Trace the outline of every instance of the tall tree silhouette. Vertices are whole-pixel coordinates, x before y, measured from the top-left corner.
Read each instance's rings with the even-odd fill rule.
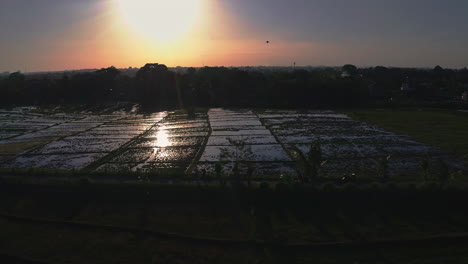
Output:
[[[358,73],[358,69],[355,65],[349,64],[347,64],[342,67],[342,71],[343,75],[341,76],[348,77],[355,77]]]
[[[155,63],[151,64],[147,64],[138,71],[136,75],[138,97],[144,106],[149,107],[155,107],[163,109],[172,108],[176,107],[177,103],[177,98],[176,79],[175,73],[169,71],[167,67],[162,64]]]

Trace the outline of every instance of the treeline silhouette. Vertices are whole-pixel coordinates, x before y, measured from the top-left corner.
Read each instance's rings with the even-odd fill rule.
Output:
[[[373,105],[377,102],[394,102],[402,98],[409,98],[425,100],[450,100],[461,97],[462,93],[468,90],[468,72],[467,68],[460,70],[444,69],[438,66],[431,70],[421,69],[394,68],[376,67],[359,69],[353,65],[346,65],[341,68],[324,68],[277,70],[266,71],[219,67],[190,68],[182,73],[171,71],[164,64],[145,64],[134,76],[126,75],[114,67],[105,68],[94,72],[82,73],[72,75],[65,73],[58,78],[45,75],[28,76],[18,72],[0,77],[0,106],[25,105],[77,104],[98,104],[121,101],[136,102],[148,107],[163,109],[195,107],[268,107],[292,108],[345,107],[360,107]],[[401,86],[406,83],[411,91],[402,91]]]

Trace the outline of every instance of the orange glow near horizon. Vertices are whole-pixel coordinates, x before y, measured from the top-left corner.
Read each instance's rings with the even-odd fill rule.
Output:
[[[392,67],[431,67],[437,65],[464,69],[468,60],[466,49],[468,38],[459,32],[468,22],[468,17],[462,11],[468,7],[468,1],[448,1],[453,3],[416,6],[402,10],[401,6],[390,1],[384,5],[365,0],[355,5],[343,5],[324,0],[319,1],[193,0],[102,0],[60,1],[56,0],[28,1],[0,0],[0,18],[2,22],[0,46],[0,73],[20,71],[31,72],[96,69],[114,66],[118,68],[141,67],[148,63],[160,63],[171,67],[236,66],[291,66],[295,61],[297,66],[311,65],[320,66],[336,66],[350,63],[362,67],[381,65]],[[427,20],[428,14],[438,19]],[[392,21],[395,16],[403,18]],[[441,14],[439,8],[446,10]]]
[[[219,0],[107,0],[95,5],[90,13],[90,17],[79,24],[75,25],[67,32],[63,32],[50,38],[58,39],[48,53],[44,53],[43,61],[48,63],[49,68],[39,70],[67,70],[91,68],[100,68],[112,66],[119,68],[140,67],[148,63],[161,63],[170,67],[181,66],[191,67],[214,66],[235,66],[280,65],[285,61],[295,61],[296,55],[315,48],[309,43],[298,43],[281,40],[271,40],[268,45],[264,36],[253,37],[243,33],[250,30],[237,20],[234,14],[227,12]],[[181,10],[178,6],[185,6]]]

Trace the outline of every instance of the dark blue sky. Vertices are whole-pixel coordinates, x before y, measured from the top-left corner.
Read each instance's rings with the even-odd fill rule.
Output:
[[[232,41],[267,40],[291,45],[290,49],[285,48],[284,52],[293,54],[302,65],[340,65],[344,63],[352,63],[363,66],[383,65],[387,66],[432,67],[437,64],[447,67],[468,67],[468,0],[462,0],[305,0],[200,0],[215,2],[220,7],[211,23],[223,23],[223,19],[229,19],[234,28],[229,30],[218,28],[219,32],[211,32],[207,38],[216,38],[219,34],[223,39]],[[103,27],[108,19],[113,0],[0,0],[0,71],[52,69],[88,66],[86,60],[75,63],[57,59],[64,52],[80,51],[81,47],[87,50],[87,55],[92,49],[88,41],[100,42],[105,35],[101,31],[109,30],[113,26]],[[286,65],[290,63],[279,58],[271,58],[271,63]],[[311,49],[293,50],[299,42],[304,48],[310,43]],[[96,67],[96,61],[89,61],[89,67]],[[248,60],[245,64],[255,64],[255,60]],[[96,21],[100,21],[99,26],[94,26]],[[121,63],[115,59],[115,64]],[[120,61],[126,57],[119,57]],[[128,61],[121,61],[126,65]]]

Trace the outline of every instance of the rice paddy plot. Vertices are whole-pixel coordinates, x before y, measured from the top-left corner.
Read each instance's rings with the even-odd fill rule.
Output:
[[[225,146],[207,146],[203,154],[200,159],[201,162],[210,162],[227,161],[236,162],[234,161],[243,162],[253,162],[257,161],[266,162],[278,162],[291,161],[290,158],[279,144],[275,144],[273,145],[246,145],[244,149],[249,149],[247,150],[242,150],[237,146],[233,145]]]
[[[180,130],[187,129],[185,130],[196,129],[208,129],[208,126],[206,122],[196,121],[198,122],[192,122],[188,123],[184,122],[166,122],[163,124],[161,124],[161,127],[167,130]]]
[[[322,124],[318,123],[310,124],[299,123],[283,126],[274,125],[269,127],[270,129],[280,134],[285,135],[292,135],[297,134],[310,133],[316,135],[322,135],[326,136],[332,134],[345,134],[348,136],[356,135],[359,136],[381,136],[386,134],[391,135],[391,133],[387,131],[373,127],[359,124],[352,124],[344,126],[336,126],[336,123]]]
[[[409,145],[405,146],[399,145],[388,145],[382,144],[368,145],[360,144],[362,145],[350,144],[321,144],[322,157],[326,159],[332,159],[336,158],[339,159],[356,157],[360,158],[364,157],[369,158],[386,157],[390,155],[395,156],[416,156],[420,157],[427,156],[441,155],[441,151],[432,147],[420,144],[421,145]],[[306,154],[309,151],[312,144],[297,144],[296,147]]]
[[[253,129],[248,129],[244,128],[239,130],[232,128],[221,130],[213,130],[211,135],[214,136],[238,136],[257,135],[271,135],[270,131],[266,129],[261,129],[261,127],[256,127]]]
[[[92,129],[92,131],[101,132],[112,132],[116,131],[133,132],[140,132],[140,133],[149,129],[153,125],[120,125],[110,124],[108,125],[103,125]]]
[[[195,156],[197,152],[197,148],[183,147],[169,147],[165,148],[155,148],[151,150],[152,154],[146,162],[147,163],[158,163],[179,162],[185,162],[190,163]]]
[[[185,128],[170,128],[166,123],[162,123],[156,126],[151,129],[145,134],[145,138],[151,138],[170,137],[174,138],[175,137],[207,137],[209,130],[208,125]]]
[[[333,159],[326,162],[322,169],[324,173],[330,176],[336,175],[337,176],[341,176],[345,174],[355,173],[359,175],[363,173],[371,176],[378,177],[376,172],[379,168],[378,160],[369,158],[363,158],[355,157],[357,158],[341,159]],[[410,176],[414,179],[419,177],[422,178],[422,172],[420,166],[421,160],[424,158],[418,157],[403,157],[395,156],[388,160],[388,175],[406,177]],[[427,161],[436,164],[439,159],[444,159],[444,156],[434,156],[427,158]]]
[[[248,109],[211,109],[206,113],[197,113],[193,116],[176,112],[162,112],[144,115],[119,111],[102,115],[91,112],[64,114],[54,112],[50,114],[32,113],[30,107],[12,110],[0,110],[0,167],[12,168],[95,169],[99,171],[159,171],[190,172],[194,169],[214,174],[216,166],[220,164],[223,171],[230,173],[236,163],[246,173],[247,168],[255,174],[277,177],[281,175],[301,172],[301,159],[308,157],[311,147],[320,142],[321,158],[325,162],[323,172],[333,176],[352,172],[364,174],[375,175],[382,160],[387,158],[388,174],[414,176],[418,173],[422,159],[435,163],[442,160],[454,168],[460,168],[459,163],[437,148],[417,142],[405,135],[400,135],[352,119],[345,115],[329,111],[268,110],[258,114]]]
[[[132,132],[118,131],[113,132],[91,131],[85,131],[85,132],[77,134],[75,134],[72,136],[66,138],[80,138],[87,139],[85,138],[105,139],[109,138],[116,139],[127,139],[127,142],[131,140],[142,133],[133,131]]]
[[[47,124],[36,123],[20,122],[18,123],[9,124],[5,124],[2,126],[2,130],[21,130],[26,132],[27,131],[33,131],[43,129],[56,124],[52,124],[46,123]]]
[[[178,137],[174,137],[160,138],[156,137],[152,138],[147,138],[141,139],[135,142],[131,147],[136,148],[154,148],[160,146],[167,145],[180,147],[187,146],[200,146],[206,138],[202,136],[191,136],[187,137],[179,136]]]
[[[46,168],[50,169],[71,170],[78,170],[83,168],[95,161],[105,156],[105,153],[89,153],[85,154],[64,154],[42,155],[22,155],[1,165],[6,168]]]
[[[421,144],[403,135],[398,135],[367,124],[355,121],[345,115],[339,114],[329,111],[311,111],[296,113],[289,111],[276,111],[269,113],[268,111],[259,115],[261,119],[284,146],[290,149],[297,149],[301,152],[303,157],[307,157],[311,147],[319,142],[322,155],[322,161],[326,161],[323,168],[324,173],[343,175],[352,172],[376,175],[380,166],[387,166],[389,175],[402,175],[413,176],[417,175],[421,160],[429,160],[444,159],[447,163],[452,160],[439,149],[428,145]],[[382,158],[388,160],[385,164],[381,163]],[[450,162],[457,167],[456,162]]]
[[[0,140],[7,139],[21,135],[19,134],[21,133],[13,132],[1,131],[0,134]]]
[[[126,150],[120,155],[114,157],[110,162],[113,163],[118,163],[122,162],[127,163],[163,163],[174,162],[191,163],[197,152],[197,148],[193,147],[166,147],[164,148],[131,148]]]
[[[107,172],[112,173],[123,172],[123,173],[132,171],[132,168],[136,167],[139,164],[135,163],[125,163],[122,162],[118,163],[107,163],[103,164],[96,169],[96,171],[101,172]]]
[[[0,163],[5,161],[14,157],[15,156],[9,155],[0,155]]]
[[[270,176],[274,179],[280,179],[281,176],[292,175],[296,175],[297,173],[294,162],[251,162],[249,163],[243,163],[239,164],[239,173],[242,175],[247,175],[249,169],[253,170],[252,171],[252,176],[261,176],[268,177]],[[206,175],[216,176],[216,166],[220,166],[221,170],[220,173],[224,176],[228,176],[234,174],[234,163],[230,162],[225,163],[222,162],[217,164],[212,162],[199,162],[197,166],[198,173],[201,174],[205,171]]]
[[[71,153],[102,153],[100,152],[108,153],[120,147],[128,141],[127,139],[117,139],[113,138],[97,139],[65,139],[52,142],[30,153],[32,154],[48,154]]]
[[[78,124],[72,122],[68,123],[65,123],[58,125],[50,127],[49,128],[33,132],[22,134],[14,139],[21,140],[29,140],[37,138],[58,137],[63,137],[68,136],[82,132],[90,129],[97,126],[101,125],[101,123],[82,123]]]
[[[316,118],[312,117],[314,116],[308,117],[301,116],[299,117],[284,118],[278,119],[261,119],[264,120],[264,124],[268,126],[272,125],[297,124],[307,124],[328,123],[337,123],[335,122],[343,123],[344,126],[353,122],[351,119],[337,118],[323,118],[325,117]]]
[[[93,115],[89,115],[91,116],[86,116],[82,119],[77,122],[81,122],[85,123],[94,122],[104,122],[115,121],[121,119],[126,116],[118,115],[99,115],[95,116]]]
[[[208,141],[207,146],[230,146],[232,141],[242,142],[249,145],[256,145],[273,144],[277,144],[277,142],[275,138],[271,135],[265,134],[266,135],[240,136],[211,136]]]
[[[114,157],[108,162],[111,163],[132,163],[137,164],[142,163],[149,159],[154,153],[155,150],[150,148],[143,149],[141,148],[131,148],[129,149],[125,149],[121,154]]]
[[[192,132],[188,131],[183,132],[175,131],[169,131],[165,132],[157,131],[152,131],[144,138],[151,139],[161,138],[161,134],[165,134],[166,133],[168,139],[170,138],[174,138],[183,137],[181,138],[190,137],[204,137],[208,136],[209,132],[207,131],[196,131]]]
[[[171,171],[184,172],[194,160],[209,132],[207,116],[198,114],[194,118],[190,118],[186,115],[178,115],[170,112],[166,117],[143,134],[126,147],[120,151],[120,153],[114,157],[105,164],[98,168],[98,170],[118,170],[118,168],[127,169],[134,171],[145,172],[167,170]]]
[[[163,177],[164,176],[169,176],[172,174],[183,175],[188,167],[190,166],[190,163],[176,162],[161,162],[157,163],[142,163],[137,165],[136,167],[132,168],[132,171],[141,172],[161,172]]]
[[[212,174],[217,163],[222,163],[223,171],[230,171],[236,163],[241,168],[246,167],[258,174],[264,173],[276,175],[286,172],[291,173],[296,173],[291,164],[291,159],[268,129],[262,123],[256,114],[249,110],[210,109],[208,113],[210,124],[212,131],[211,135],[197,165],[197,170],[207,171]]]
[[[119,112],[118,114],[104,115],[98,115],[78,113],[60,116],[35,114],[31,117],[28,113],[23,114],[28,122],[22,120],[12,123],[14,126],[28,131],[13,138],[0,141],[0,146],[8,146],[8,149],[18,149],[17,153],[6,153],[19,156],[13,157],[9,156],[8,160],[5,158],[1,167],[10,168],[32,168],[73,169],[77,170],[82,169],[113,152],[143,133],[156,124],[150,122],[159,122],[166,116],[167,112],[155,113],[147,116]],[[29,146],[29,148],[19,148],[19,146]],[[46,120],[50,123],[45,123],[40,119]],[[51,121],[60,121],[52,123]]]
[[[261,122],[256,118],[247,118],[245,119],[231,120],[227,119],[217,120],[210,120],[211,127],[214,129],[218,128],[235,127],[239,127],[262,126]]]

